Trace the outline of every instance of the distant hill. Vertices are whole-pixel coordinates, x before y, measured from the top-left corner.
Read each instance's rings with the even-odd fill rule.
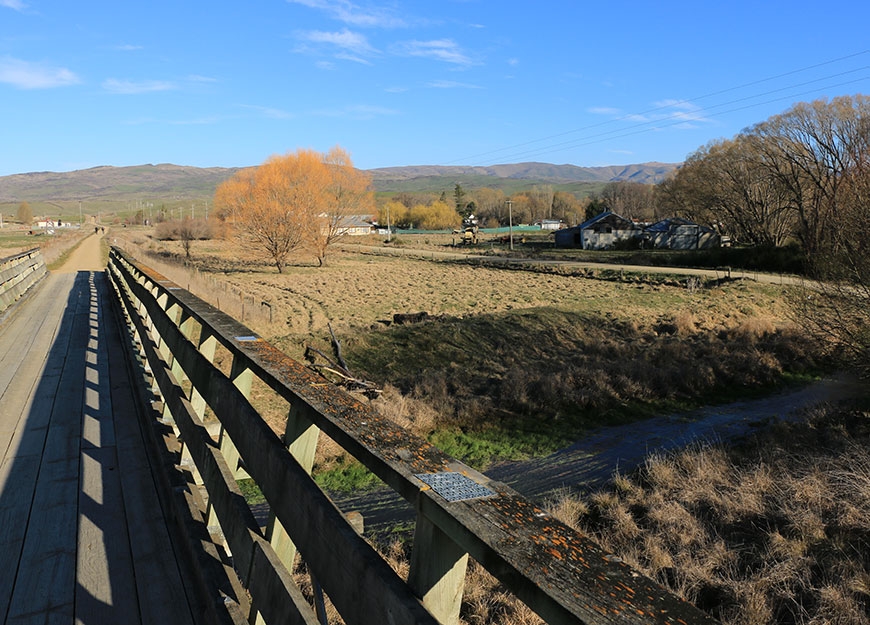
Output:
[[[558,165],[534,162],[485,166],[412,166],[381,168],[368,170],[376,187],[394,182],[433,177],[468,177],[472,178],[485,177],[530,180],[552,183],[565,184],[577,182],[596,182],[629,181],[648,184],[660,182],[670,172],[677,168],[678,164],[652,163],[598,167],[581,167],[568,164]]]
[[[212,196],[218,184],[232,175],[238,169],[228,168],[201,168],[166,164],[150,165],[127,167],[102,166],[88,169],[61,173],[51,172],[26,173],[0,177],[0,202],[92,200],[96,199],[119,200],[160,197],[168,199],[195,199]]]
[[[68,172],[35,172],[0,177],[0,202],[38,202],[104,200],[123,201],[157,197],[167,200],[201,199],[211,197],[218,185],[236,172],[239,168],[201,168],[166,164],[150,165],[128,167],[104,166]],[[589,183],[601,184],[612,181],[630,181],[642,183],[657,183],[676,168],[677,164],[651,163],[602,167],[583,167],[542,163],[521,163],[478,167],[436,166],[415,166],[380,168],[368,170],[376,190],[385,193],[442,190],[452,190],[456,182],[470,189],[488,186],[511,192],[538,184],[551,184],[562,189],[576,191],[589,188]]]

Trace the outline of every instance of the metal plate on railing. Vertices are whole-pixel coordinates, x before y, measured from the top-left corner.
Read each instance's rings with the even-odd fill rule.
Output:
[[[456,472],[442,472],[429,474],[416,474],[415,477],[427,484],[438,494],[445,499],[452,502],[466,500],[477,499],[496,495],[496,492],[475,482],[466,476]]]

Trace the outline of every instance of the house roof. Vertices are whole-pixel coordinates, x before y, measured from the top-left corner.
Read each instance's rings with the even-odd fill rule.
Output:
[[[637,228],[635,224],[629,220],[616,214],[611,211],[605,211],[581,224],[576,227],[582,230],[587,229],[599,224],[604,225],[608,225],[616,229],[623,230],[629,230]]]
[[[372,225],[372,218],[368,215],[345,215],[347,216],[342,216],[338,224],[342,228],[370,228]]]
[[[669,232],[673,229],[682,226],[698,226],[701,231],[712,231],[709,227],[700,225],[687,219],[678,217],[673,217],[661,220],[645,228],[645,232],[656,233],[664,233]]]

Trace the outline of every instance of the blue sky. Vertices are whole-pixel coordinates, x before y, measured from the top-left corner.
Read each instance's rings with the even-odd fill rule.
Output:
[[[308,148],[323,151],[340,144],[361,168],[413,165],[484,165],[530,161],[596,166],[654,161],[677,162],[713,138],[728,137],[801,101],[870,91],[870,4],[864,0],[823,4],[808,1],[628,2],[441,0],[406,2],[352,0],[148,1],[0,0],[0,175],[37,171],[68,171],[96,166],[168,163],[201,166],[254,166],[274,154]]]

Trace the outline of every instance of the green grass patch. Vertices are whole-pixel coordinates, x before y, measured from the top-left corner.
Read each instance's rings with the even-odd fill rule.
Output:
[[[243,479],[237,481],[239,487],[248,505],[255,505],[265,503],[266,501],[265,497],[259,487],[253,479]]]
[[[571,437],[565,437],[564,432],[550,431],[534,433],[514,430],[490,429],[479,431],[464,431],[458,428],[450,428],[435,432],[430,437],[430,442],[450,456],[456,458],[477,469],[484,470],[494,462],[506,460],[521,460],[549,453],[565,446],[571,442]]]
[[[316,483],[325,491],[347,493],[374,488],[383,483],[376,476],[357,460],[349,457],[339,457],[337,465],[321,472],[315,471],[314,478]]]

